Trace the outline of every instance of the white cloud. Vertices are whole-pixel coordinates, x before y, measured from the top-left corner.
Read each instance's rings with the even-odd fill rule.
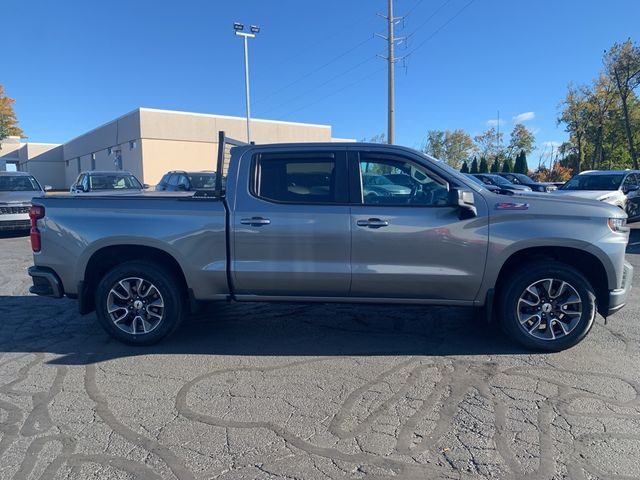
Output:
[[[541,143],[541,146],[546,149],[547,148],[555,148],[553,149],[560,147],[562,144],[562,142],[558,141],[546,141]]]
[[[491,119],[486,122],[488,127],[496,127],[499,125],[501,126],[505,124],[505,121],[502,119]]]
[[[519,114],[512,117],[513,122],[517,124],[517,123],[521,123],[525,121],[531,120],[535,118],[535,112],[524,112]]]

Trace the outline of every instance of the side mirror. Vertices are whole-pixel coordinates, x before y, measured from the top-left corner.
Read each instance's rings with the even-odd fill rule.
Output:
[[[45,185],[44,187],[44,191],[50,191],[52,190],[52,186],[48,185]]]
[[[148,189],[150,188],[150,185],[145,183],[144,185],[143,183],[143,189],[147,190]]]
[[[460,208],[460,219],[472,216],[477,216],[477,209],[475,206],[475,201],[473,191],[457,188],[451,188],[449,192],[449,205]]]

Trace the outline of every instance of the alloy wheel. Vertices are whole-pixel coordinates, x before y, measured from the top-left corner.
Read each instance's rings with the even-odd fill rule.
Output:
[[[110,289],[107,299],[107,311],[111,320],[118,328],[126,333],[135,335],[148,334],[157,328],[161,323],[165,314],[164,299],[156,286],[147,280],[137,277],[129,277],[119,281]]]

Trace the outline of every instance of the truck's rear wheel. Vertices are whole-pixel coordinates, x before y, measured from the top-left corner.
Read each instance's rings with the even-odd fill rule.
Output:
[[[596,298],[590,283],[580,272],[568,265],[558,262],[545,261],[535,264],[525,264],[520,268],[507,280],[498,300],[500,319],[503,330],[512,338],[526,347],[538,350],[560,351],[579,343],[589,332],[595,320],[596,308]]]
[[[180,324],[184,315],[184,300],[179,286],[173,275],[164,269],[150,262],[138,261],[130,261],[117,266],[108,272],[98,284],[95,301],[97,318],[102,326],[111,336],[125,343],[137,345],[152,345],[173,332]]]

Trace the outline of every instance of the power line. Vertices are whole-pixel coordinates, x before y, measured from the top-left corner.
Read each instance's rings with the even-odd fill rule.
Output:
[[[284,106],[285,106],[306,95],[313,92],[339,78],[349,73],[363,65],[375,59],[377,57],[373,56],[367,58],[346,70],[330,78],[322,83],[291,98],[284,104],[280,104],[273,107],[262,112],[261,113],[263,116],[275,110],[277,110]]]
[[[470,5],[474,3],[475,0],[471,0],[466,4],[459,10],[450,18],[430,35],[408,53],[405,56],[406,59],[408,57],[423,46],[430,40],[434,37],[447,26],[452,22],[467,9]]]
[[[364,40],[360,42],[353,47],[318,67],[312,70],[295,80],[263,97],[258,100],[254,102],[254,105],[263,101],[273,96],[278,94],[292,86],[309,77],[318,71],[323,69],[329,65],[342,58],[354,51],[360,47],[374,38],[372,34],[371,36]]]
[[[302,106],[294,110],[288,112],[284,115],[287,116],[298,112],[316,104],[355,85],[371,77],[377,73],[388,68],[384,66],[375,70],[353,82],[320,98],[312,102]]]
[[[411,33],[406,37],[408,38],[414,35],[415,33],[426,25],[427,25],[429,21],[433,18],[445,7],[453,0],[446,0],[435,10],[420,24],[414,29],[412,33]],[[409,13],[410,13],[415,9],[415,5],[414,8],[411,9]]]

